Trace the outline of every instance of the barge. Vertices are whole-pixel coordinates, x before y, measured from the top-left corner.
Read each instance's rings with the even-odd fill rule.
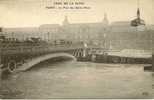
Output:
[[[89,61],[97,63],[112,63],[119,64],[117,63],[122,64],[151,64],[152,62],[152,53],[149,51],[141,50],[129,49],[125,49],[120,51],[116,50],[102,50],[94,49],[96,50],[92,50],[88,52],[86,57],[84,58],[79,59],[82,61]]]

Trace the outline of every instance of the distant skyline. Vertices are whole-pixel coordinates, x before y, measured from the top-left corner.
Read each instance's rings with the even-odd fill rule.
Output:
[[[130,21],[136,17],[137,4],[137,0],[0,0],[0,13],[1,11],[0,18],[0,26],[5,27],[32,27],[30,26],[36,27],[42,24],[62,24],[62,20],[63,21],[65,16],[68,16],[69,22],[72,23],[88,23],[99,22],[103,21],[104,13],[106,13],[110,23],[116,21]],[[90,5],[91,9],[83,10],[60,10],[46,9],[45,7],[54,1],[77,1],[84,2],[86,7]],[[141,19],[145,20],[146,24],[154,24],[154,0],[140,0]]]

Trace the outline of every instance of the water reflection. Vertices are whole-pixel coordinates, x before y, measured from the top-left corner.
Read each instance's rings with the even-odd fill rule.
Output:
[[[154,79],[151,73],[143,71],[143,66],[145,65],[132,65],[126,64],[128,65],[118,64],[106,64],[86,62],[78,62],[74,61],[70,60],[72,61],[67,61],[59,63],[53,63],[45,62],[38,65],[28,71],[11,75],[7,80],[4,80],[0,83],[2,83],[1,87],[0,96],[2,98],[154,98],[154,91],[153,87]]]

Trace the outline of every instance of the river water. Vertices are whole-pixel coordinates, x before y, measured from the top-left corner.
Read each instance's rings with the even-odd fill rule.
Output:
[[[72,61],[65,61],[57,63],[51,63],[47,62],[37,65],[33,68],[25,72],[15,73],[17,74],[10,75],[7,79],[1,80],[0,94],[0,98],[32,98],[30,99],[39,98],[93,98],[154,98],[154,76],[152,73],[143,71],[143,66],[145,65],[140,65],[132,64],[134,65],[124,64],[107,64],[87,62],[78,62],[74,61],[70,60]]]

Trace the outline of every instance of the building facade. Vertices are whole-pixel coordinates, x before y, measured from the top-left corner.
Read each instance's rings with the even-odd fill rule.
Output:
[[[146,49],[150,50],[152,47],[152,36],[154,32],[154,30],[153,25],[142,26],[132,27],[130,22],[128,21],[121,21],[113,22],[110,24],[106,14],[104,14],[104,17],[102,21],[101,22],[89,23],[71,23],[70,24],[69,19],[66,15],[65,17],[62,25],[56,24],[44,24],[39,26],[39,27],[19,28],[4,28],[4,33],[11,37],[17,37],[21,39],[32,37],[39,37],[43,39],[44,40],[52,41],[61,39],[66,40],[68,40],[74,42],[79,41],[86,42],[93,45],[99,45],[99,46],[108,48],[113,49],[133,49],[131,48],[138,49]]]

